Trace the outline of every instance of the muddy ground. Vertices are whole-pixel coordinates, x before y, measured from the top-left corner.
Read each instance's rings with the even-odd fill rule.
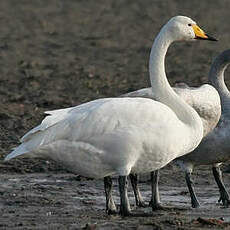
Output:
[[[0,113],[0,214],[0,229],[80,229],[90,223],[89,229],[142,229],[205,229],[230,228],[228,224],[230,218],[229,209],[224,209],[217,204],[218,190],[210,172],[210,167],[200,167],[194,173],[196,189],[202,205],[201,209],[190,209],[190,202],[182,172],[169,167],[162,172],[161,185],[162,201],[174,206],[183,206],[187,209],[183,211],[176,210],[156,212],[150,218],[122,218],[118,216],[110,217],[105,214],[105,204],[102,181],[90,180],[74,175],[52,162],[37,160],[15,160],[8,163],[3,163],[3,158],[19,141],[20,136],[40,122],[44,111],[76,105],[96,98],[116,96],[137,89],[149,86],[148,71],[148,59],[152,41],[162,25],[175,15],[188,15],[210,34],[219,38],[219,42],[200,41],[189,43],[175,43],[169,50],[166,61],[167,74],[171,85],[178,81],[184,81],[193,87],[207,82],[207,75],[213,58],[223,50],[230,48],[229,11],[229,2],[225,0],[194,1],[170,0],[70,0],[66,1],[60,0],[0,0],[0,96],[1,100]],[[224,222],[206,223],[197,221],[197,217],[219,219],[224,217]],[[140,186],[147,201],[150,197],[150,185],[144,183]],[[119,203],[117,187],[115,187],[115,200]],[[227,174],[224,178],[228,188],[230,180]],[[225,80],[230,83],[228,72]],[[134,197],[130,190],[130,198]]]

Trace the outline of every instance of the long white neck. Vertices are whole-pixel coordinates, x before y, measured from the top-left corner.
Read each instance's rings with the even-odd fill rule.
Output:
[[[172,109],[180,120],[186,124],[196,129],[196,128],[200,130],[201,120],[197,113],[188,105],[181,99],[179,97],[170,86],[166,76],[165,69],[165,58],[169,45],[175,40],[171,36],[170,31],[167,31],[167,27],[164,26],[156,38],[153,44],[151,51],[149,64],[150,78],[152,87],[156,100],[166,105]]]

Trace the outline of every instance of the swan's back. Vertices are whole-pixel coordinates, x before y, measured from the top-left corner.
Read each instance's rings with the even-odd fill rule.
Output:
[[[178,95],[182,98],[191,106],[195,109],[201,118],[203,123],[203,127],[204,135],[205,136],[211,131],[214,129],[218,122],[220,118],[221,114],[221,107],[220,98],[218,93],[212,85],[205,84],[200,87],[196,88],[190,87],[181,88],[181,87],[174,88],[174,89]]]

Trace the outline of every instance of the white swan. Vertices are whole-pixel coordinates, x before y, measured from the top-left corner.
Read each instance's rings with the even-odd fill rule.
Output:
[[[165,75],[164,62],[166,53],[169,46],[173,41],[184,40],[192,41],[197,38],[213,40],[207,35],[189,18],[182,16],[178,16],[173,18],[163,27],[155,40],[151,51],[150,60],[150,76],[153,90],[159,102],[150,99],[140,98],[111,98],[95,100],[75,107],[48,112],[51,116],[46,117],[39,126],[34,128],[21,139],[22,143],[4,159],[7,160],[20,156],[29,157],[41,157],[54,160],[60,162],[70,170],[81,175],[94,178],[100,178],[111,175],[119,174],[119,183],[121,203],[120,209],[121,215],[132,215],[127,195],[127,177],[131,172],[136,173],[148,172],[161,168],[175,158],[183,155],[195,149],[202,139],[203,129],[201,120],[197,113],[181,99],[177,95],[170,86]]]

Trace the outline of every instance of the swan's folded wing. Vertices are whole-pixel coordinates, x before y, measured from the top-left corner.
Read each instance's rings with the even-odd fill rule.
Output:
[[[86,130],[84,126],[85,124],[84,119],[88,117],[88,120],[90,120],[89,116],[93,110],[101,105],[110,99],[101,99],[70,108],[51,111],[46,112],[49,116],[45,117],[41,124],[34,128],[24,135],[21,139],[21,144],[17,147],[7,156],[5,160],[8,160],[19,155],[29,152],[34,151],[40,147],[47,145],[58,140],[65,139],[70,139],[68,140],[76,139],[80,135],[85,133],[84,130]],[[77,129],[77,131],[73,131],[72,129]],[[79,135],[74,137],[77,133]]]
[[[59,109],[51,111],[46,111],[45,114],[49,115],[45,117],[41,123],[41,124],[37,126],[24,135],[20,140],[22,142],[23,142],[27,141],[32,138],[33,135],[37,133],[45,130],[55,125],[63,120],[65,120],[71,114],[77,114],[77,118],[79,115],[79,118],[83,116],[85,116],[85,114],[89,112],[95,108],[95,106],[98,106],[105,101],[110,100],[108,99],[104,99],[102,100],[96,100],[89,103],[85,103],[78,106],[63,109]]]
[[[119,97],[140,97],[145,98],[154,99],[154,95],[152,91],[152,88],[145,88],[138,90],[134,91],[124,94],[123,94]]]
[[[46,111],[45,114],[49,115],[47,116],[42,120],[41,124],[35,127],[23,136],[20,140],[22,142],[26,141],[31,138],[32,135],[36,133],[44,130],[54,125],[65,118],[68,113],[72,108],[65,108],[67,109],[62,109],[50,111]]]
[[[77,139],[87,138],[94,135],[100,134],[116,127],[119,120],[114,119],[115,115],[109,107],[110,106],[102,106],[111,100],[111,97],[106,99],[101,99],[93,101],[74,107],[59,110],[47,111],[46,114],[50,114],[41,122],[41,124],[37,126],[24,135],[21,139],[21,145],[14,150],[15,153],[19,150],[24,152],[28,152],[41,146],[46,145],[54,141],[62,139],[76,140]],[[113,106],[113,103],[109,103],[109,105]],[[129,105],[125,106],[128,107]]]
[[[174,89],[178,95],[182,98],[191,106],[195,109],[201,118],[203,123],[204,131],[204,136],[206,136],[209,132],[213,130],[217,124],[220,118],[221,114],[221,107],[220,98],[218,93],[216,89],[212,86],[208,84],[205,84],[200,87],[196,88],[191,87],[185,88],[174,88]]]

